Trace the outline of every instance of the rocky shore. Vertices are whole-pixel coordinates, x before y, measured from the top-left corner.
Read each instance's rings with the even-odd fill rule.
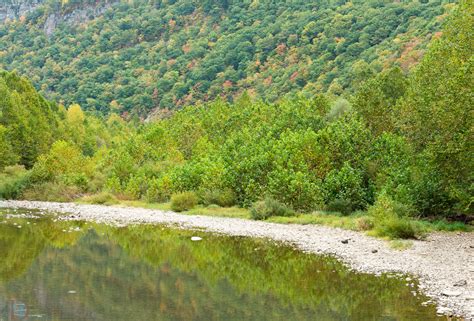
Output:
[[[303,251],[335,255],[354,270],[378,274],[385,272],[397,272],[411,274],[419,279],[421,290],[437,304],[439,313],[452,316],[461,316],[470,321],[474,319],[474,233],[433,233],[422,241],[414,241],[411,248],[401,251],[390,248],[386,241],[370,237],[358,232],[313,225],[287,225],[240,219],[183,215],[171,212],[136,208],[112,207],[96,205],[81,205],[70,203],[61,203],[18,201],[0,201],[0,208],[16,208],[39,209],[63,214],[61,219],[83,220],[116,225],[139,224],[176,224],[183,228],[200,228],[208,231],[232,235],[269,238],[290,243]]]

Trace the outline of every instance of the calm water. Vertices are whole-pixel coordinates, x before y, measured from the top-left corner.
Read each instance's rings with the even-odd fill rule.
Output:
[[[436,316],[434,307],[420,305],[427,299],[416,292],[416,287],[407,287],[407,281],[387,275],[380,277],[350,272],[334,259],[301,253],[288,247],[275,245],[268,241],[234,237],[226,237],[197,232],[182,231],[156,226],[138,226],[115,228],[78,222],[55,222],[49,218],[8,218],[6,214],[19,214],[10,210],[0,210],[0,321],[13,320],[130,320],[134,321],[143,320],[226,320],[365,320],[446,320]],[[195,243],[189,239],[197,234],[204,239]],[[35,214],[34,210],[20,213]]]

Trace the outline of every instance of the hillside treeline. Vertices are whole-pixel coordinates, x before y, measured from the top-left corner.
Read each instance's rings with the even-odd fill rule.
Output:
[[[267,196],[299,212],[326,210],[348,213],[381,207],[400,216],[436,217],[459,217],[472,215],[473,149],[473,54],[474,6],[463,3],[453,14],[439,39],[434,40],[420,64],[408,74],[399,68],[387,69],[361,85],[349,99],[318,95],[309,98],[303,94],[297,94],[274,103],[267,103],[244,94],[233,103],[220,99],[208,104],[188,107],[158,121],[140,125],[127,123],[114,113],[106,120],[85,114],[79,105],[71,105],[68,109],[47,101],[37,94],[29,82],[11,73],[1,73],[0,78],[1,102],[0,117],[0,166],[4,169],[0,192],[5,197],[70,200],[83,195],[105,191],[122,199],[140,199],[152,202],[167,202],[175,193],[194,192],[204,204],[249,206]]]

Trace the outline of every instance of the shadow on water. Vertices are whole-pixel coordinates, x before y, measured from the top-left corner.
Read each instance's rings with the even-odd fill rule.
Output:
[[[160,226],[143,225],[118,228],[79,222],[54,221],[51,217],[19,217],[23,214],[34,215],[35,211],[15,213],[11,210],[0,210],[0,320],[187,320],[322,320],[424,320],[447,320],[436,315],[435,307],[421,305],[428,299],[416,291],[416,287],[407,286],[406,280],[388,275],[377,276],[351,272],[333,258],[306,254],[268,240],[221,236],[201,232],[183,231]],[[197,234],[204,239],[195,243],[189,239]]]

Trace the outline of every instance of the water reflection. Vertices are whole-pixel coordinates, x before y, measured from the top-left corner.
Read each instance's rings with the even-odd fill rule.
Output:
[[[268,241],[234,237],[224,237],[197,232],[181,231],[155,226],[137,226],[118,228],[75,222],[55,222],[49,218],[32,219],[16,218],[6,219],[0,216],[0,245],[0,320],[227,320],[411,320],[443,320],[436,316],[434,307],[420,305],[426,298],[419,295],[402,280],[386,276],[379,277],[353,273],[331,258],[302,254],[288,247],[275,245]],[[204,239],[199,242],[191,242],[190,237],[197,234]]]

